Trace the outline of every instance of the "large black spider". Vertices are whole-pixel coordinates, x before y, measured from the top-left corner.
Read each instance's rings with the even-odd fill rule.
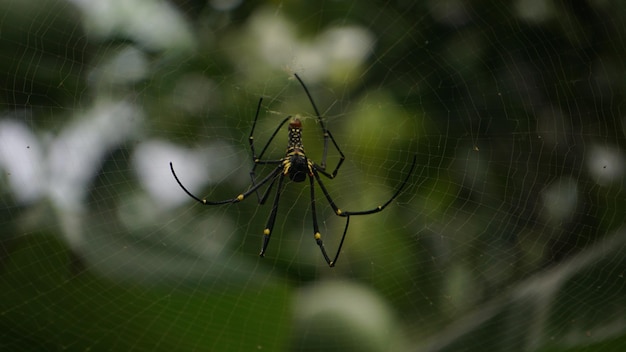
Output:
[[[331,197],[321,179],[320,174],[330,179],[335,178],[345,158],[343,153],[331,133],[327,130],[316,106],[307,87],[297,74],[294,74],[306,93],[315,113],[322,130],[324,141],[324,146],[321,163],[317,164],[306,156],[302,142],[302,122],[297,117],[292,119],[289,115],[280,123],[267,142],[258,157],[255,150],[253,135],[263,99],[260,97],[249,138],[254,165],[250,173],[252,184],[248,190],[231,199],[219,201],[210,201],[198,198],[186,189],[178,178],[170,161],[171,172],[179,185],[190,197],[204,205],[217,205],[241,202],[253,192],[257,192],[259,206],[265,204],[271,189],[278,182],[273,205],[263,233],[262,248],[259,255],[263,257],[269,242],[275,222],[284,179],[286,177],[295,182],[302,182],[308,177],[310,185],[311,203],[314,237],[329,267],[335,266],[348,230],[350,216],[374,214],[380,212],[398,196],[406,184],[414,169],[416,160],[414,155],[410,169],[407,175],[390,199],[383,204],[369,210],[357,211],[344,211],[337,206]],[[314,184],[316,180],[325,197],[337,216],[346,217],[346,223],[341,240],[334,258],[331,261],[326,252],[319,229],[316,210],[315,189]],[[279,159],[271,160],[261,160],[264,154],[282,126],[291,119],[288,125],[288,144],[285,156]],[[339,154],[340,158],[334,170],[330,173],[326,171],[326,163],[329,139]],[[267,165],[272,164],[277,165],[275,169],[259,182],[257,184],[255,170],[258,165]],[[270,184],[261,197],[258,193],[258,189],[270,181]]]

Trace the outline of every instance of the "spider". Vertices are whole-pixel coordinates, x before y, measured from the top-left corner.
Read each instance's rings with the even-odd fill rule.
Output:
[[[305,92],[312,106],[323,134],[324,144],[321,162],[317,163],[307,157],[302,142],[302,121],[296,117],[287,116],[278,126],[258,155],[255,150],[253,134],[262,104],[263,98],[259,99],[258,105],[249,138],[249,142],[254,166],[250,172],[251,182],[249,189],[233,198],[219,201],[211,201],[197,197],[185,188],[177,176],[170,161],[170,169],[176,181],[186,194],[203,205],[217,205],[241,202],[252,193],[256,192],[259,206],[265,204],[273,186],[277,183],[273,205],[263,233],[262,247],[259,256],[264,257],[274,227],[285,176],[294,182],[302,182],[309,179],[314,238],[325,260],[329,267],[334,267],[338,259],[347,233],[350,216],[367,215],[380,212],[392,202],[400,193],[407,183],[414,169],[417,156],[413,157],[411,166],[407,175],[390,199],[374,208],[360,211],[344,211],[337,206],[331,197],[320,176],[321,174],[329,179],[335,178],[345,159],[344,155],[330,131],[326,128],[319,112],[307,87],[298,75],[294,74]],[[331,261],[324,246],[319,228],[316,209],[315,186],[316,181],[329,204],[337,216],[346,218],[346,224],[336,254]],[[279,159],[269,160],[262,159],[269,146],[282,127],[288,120],[288,143],[285,156]],[[329,140],[340,155],[340,159],[332,172],[326,171],[326,163]],[[275,169],[257,183],[255,169],[260,165],[276,165]],[[269,182],[269,186],[261,196],[258,189]]]

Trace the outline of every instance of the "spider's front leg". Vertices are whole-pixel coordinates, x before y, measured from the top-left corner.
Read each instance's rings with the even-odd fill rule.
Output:
[[[252,169],[249,174],[251,179],[252,187],[256,187],[256,168],[258,165],[281,164],[283,160],[282,159],[274,160],[263,160],[261,159],[271,143],[282,127],[290,118],[291,116],[286,117],[278,126],[268,140],[259,155],[257,156],[254,144],[254,132],[262,104],[263,98],[260,97],[251,131],[248,139],[252,155],[252,159],[254,164]],[[256,192],[258,203],[260,204],[264,204],[268,193],[273,184],[273,182],[263,196],[259,195],[258,188]]]
[[[253,184],[246,192],[240,194],[233,198],[225,200],[219,201],[210,201],[206,199],[202,199],[198,197],[193,194],[188,190],[186,188],[179,179],[174,170],[172,162],[170,162],[170,168],[173,175],[176,181],[181,188],[187,195],[203,205],[217,205],[233,203],[237,203],[243,201],[247,196],[256,191],[265,184],[271,180],[272,182],[269,187],[268,190],[271,188],[277,177],[283,169],[282,166],[276,168],[268,175],[257,184]],[[268,191],[266,191],[262,198],[258,201],[264,203],[267,196]]]
[[[326,129],[324,122],[308,88],[299,76],[299,75],[294,73],[294,75],[302,87],[306,94],[312,106],[322,130],[324,141],[324,145],[323,149],[322,158],[320,162],[317,166],[319,172],[332,179],[337,175],[338,171],[345,159],[345,156],[339,147],[337,143],[332,135],[329,130]],[[326,170],[327,165],[326,164],[328,152],[329,139],[331,141],[336,149],[340,155],[340,159],[337,165],[333,171],[329,173]]]

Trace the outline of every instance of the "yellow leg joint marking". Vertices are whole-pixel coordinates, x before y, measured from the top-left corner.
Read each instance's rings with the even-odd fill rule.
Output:
[[[264,229],[263,233],[265,236],[269,236],[270,235],[270,231],[267,227],[266,229]]]
[[[318,232],[317,231],[314,235],[315,240],[320,240],[321,238],[321,234]]]
[[[343,212],[339,209],[337,209],[336,213],[337,215],[341,215],[342,213]]]
[[[239,201],[242,201],[244,199],[244,195],[242,194],[239,195],[235,198]]]

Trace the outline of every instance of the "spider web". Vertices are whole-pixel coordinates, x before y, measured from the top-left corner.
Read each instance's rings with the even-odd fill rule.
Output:
[[[0,1],[0,161],[2,194],[0,248],[0,350],[113,350],[510,351],[622,351],[626,344],[624,145],[625,9],[619,1],[512,1],[332,2],[148,1],[53,0],[42,2]],[[379,214],[353,217],[336,268],[328,268],[314,240],[309,184],[286,181],[266,258],[258,258],[262,234],[273,203],[275,187],[262,207],[254,193],[238,205],[200,206],[177,186],[168,165],[171,160],[182,183],[195,195],[212,200],[230,199],[249,188],[252,163],[248,140],[259,97],[264,97],[253,139],[259,153],[282,119],[296,115],[303,120],[303,141],[308,157],[320,164],[324,143],[317,116],[293,73],[301,76],[346,159],[335,179],[321,178],[341,210],[370,210],[389,199],[407,176],[409,181],[401,195]],[[345,224],[315,186],[319,225],[330,257],[334,255]],[[287,138],[284,126],[263,156],[269,160],[284,157]],[[339,163],[339,152],[329,145],[328,170]],[[274,166],[259,166],[258,181]],[[413,155],[418,163],[409,176]]]

